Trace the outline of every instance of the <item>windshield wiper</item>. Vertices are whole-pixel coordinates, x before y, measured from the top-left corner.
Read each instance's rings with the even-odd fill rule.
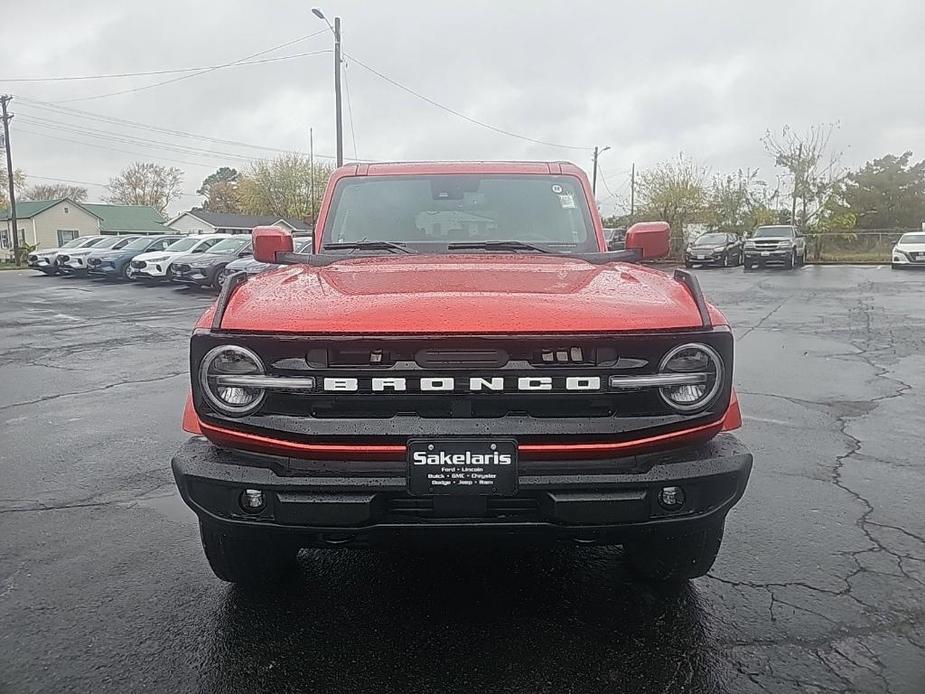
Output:
[[[447,250],[502,250],[527,250],[542,253],[550,253],[554,254],[564,252],[548,246],[530,243],[514,240],[501,240],[499,241],[469,242],[454,242],[447,245]]]
[[[327,250],[384,250],[403,253],[413,254],[417,252],[407,247],[404,244],[396,242],[381,240],[369,241],[348,242],[334,243],[330,243],[322,245],[322,251]]]

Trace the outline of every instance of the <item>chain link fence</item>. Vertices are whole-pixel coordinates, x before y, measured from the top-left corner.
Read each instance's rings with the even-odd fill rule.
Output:
[[[827,232],[806,234],[807,250],[807,262],[869,262],[886,263],[890,262],[892,248],[904,233],[921,232],[921,229],[910,228],[908,229],[850,230],[835,230]]]

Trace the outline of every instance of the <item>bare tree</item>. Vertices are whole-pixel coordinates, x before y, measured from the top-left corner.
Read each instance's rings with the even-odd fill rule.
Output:
[[[844,175],[840,162],[841,152],[830,151],[831,136],[838,127],[838,123],[812,125],[805,133],[798,133],[789,126],[784,126],[778,136],[769,130],[761,140],[768,154],[774,158],[776,165],[786,170],[791,183],[791,221],[804,229],[809,229],[825,209]]]
[[[109,194],[106,199],[109,203],[131,205],[145,205],[153,207],[163,214],[170,202],[178,198],[182,193],[182,171],[175,167],[168,167],[153,163],[135,162],[123,170],[117,178],[111,178],[107,187]]]
[[[88,190],[81,186],[59,183],[52,184],[37,184],[27,187],[24,192],[23,199],[33,201],[42,201],[69,198],[76,202],[85,202],[88,196]]]

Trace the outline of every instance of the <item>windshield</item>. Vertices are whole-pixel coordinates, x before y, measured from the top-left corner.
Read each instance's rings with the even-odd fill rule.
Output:
[[[142,250],[152,244],[156,239],[145,237],[141,237],[123,246],[125,250]]]
[[[123,237],[115,236],[112,236],[103,238],[97,243],[93,245],[94,250],[99,249],[111,248],[118,243],[123,240]]]
[[[793,237],[793,231],[792,227],[786,226],[767,226],[765,227],[758,227],[753,234],[753,238],[768,238]]]
[[[925,244],[925,233],[907,233],[900,238],[899,243],[920,244]]]
[[[195,237],[191,237],[187,238],[183,238],[173,242],[164,249],[167,252],[176,252],[188,250],[201,242],[201,238]]]
[[[570,176],[506,175],[473,175],[452,175],[360,177],[343,179],[337,184],[332,205],[323,233],[323,244],[378,241],[422,246],[433,252],[446,251],[447,244],[513,241],[558,246],[564,250],[599,251],[585,197],[578,179]]]
[[[92,245],[91,240],[87,237],[79,237],[71,240],[61,246],[61,248],[72,248],[85,246]]]
[[[709,233],[703,235],[694,241],[695,245],[700,245],[721,244],[726,242],[726,238],[725,234],[719,233]]]
[[[221,241],[210,248],[208,252],[217,253],[228,253],[242,250],[250,241],[250,236],[243,235],[237,238],[231,238]]]

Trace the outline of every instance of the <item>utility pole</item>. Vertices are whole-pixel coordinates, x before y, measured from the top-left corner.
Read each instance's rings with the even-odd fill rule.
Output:
[[[632,221],[634,215],[635,207],[635,163],[633,162],[631,169],[631,189],[630,212],[630,217]]]
[[[8,113],[8,104],[13,98],[9,95],[2,95],[0,99],[0,107],[2,111],[3,129],[10,203],[10,222],[12,226],[12,246],[14,261],[18,267],[22,264],[19,250],[18,222],[16,212],[14,176],[11,153],[11,146],[9,132],[9,122],[14,116]]]
[[[334,55],[335,67],[335,98],[336,120],[336,159],[338,168],[343,165],[343,139],[342,116],[341,89],[341,40],[340,17],[335,17],[334,22],[335,51]]]
[[[598,171],[598,157],[604,152],[610,149],[610,146],[606,146],[600,150],[596,145],[594,148],[593,161],[592,184],[592,194],[596,195],[596,183]]]
[[[341,70],[342,62],[341,39],[341,22],[340,17],[335,17],[333,27],[320,8],[312,8],[311,12],[317,17],[325,22],[333,33],[335,42],[334,51],[334,76],[336,123],[336,163],[338,167],[343,166],[343,140],[342,117],[341,86]]]
[[[796,218],[797,198],[800,178],[800,174],[802,167],[802,154],[803,144],[799,143],[796,165],[794,169],[794,181],[792,195],[792,206],[790,223],[793,225],[797,225]]]
[[[311,221],[313,233],[314,235],[315,219],[315,203],[314,199],[315,195],[314,181],[315,177],[313,149],[313,128],[310,128],[310,197]]]

